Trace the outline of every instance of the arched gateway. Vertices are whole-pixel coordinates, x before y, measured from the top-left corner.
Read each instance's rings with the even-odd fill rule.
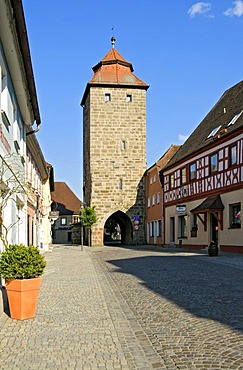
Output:
[[[115,48],[115,40],[113,36],[111,49],[107,54],[93,69],[94,73],[92,78],[87,85],[81,103],[83,110],[83,136],[84,202],[88,206],[95,206],[97,221],[92,228],[92,246],[103,246],[104,238],[104,229],[106,221],[110,218],[116,220],[122,232],[122,241],[128,244],[133,243],[144,244],[144,201],[145,197],[143,175],[146,169],[146,92],[149,86],[133,74],[132,64],[126,61]],[[133,225],[134,216],[140,219],[139,229],[135,233]]]
[[[104,227],[104,244],[112,243],[129,244],[133,244],[133,227],[132,223],[130,219],[125,213],[121,211],[118,211],[114,213],[106,220]]]

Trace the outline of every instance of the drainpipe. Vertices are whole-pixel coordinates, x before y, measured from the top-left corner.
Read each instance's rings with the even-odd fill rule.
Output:
[[[26,136],[31,135],[37,133],[40,129],[40,125],[41,123],[40,122],[36,122],[37,127],[36,128],[36,129],[26,133]]]

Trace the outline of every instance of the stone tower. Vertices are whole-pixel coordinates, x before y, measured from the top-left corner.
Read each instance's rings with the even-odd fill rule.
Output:
[[[121,233],[121,242],[127,244],[144,244],[144,198],[145,200],[143,175],[146,168],[146,92],[149,86],[133,74],[132,64],[126,61],[115,48],[115,38],[112,36],[112,48],[100,62],[93,67],[93,76],[87,85],[81,103],[83,110],[83,150],[84,182],[84,203],[88,206],[94,206],[98,219],[92,228],[92,246],[103,245],[104,239],[104,228],[107,220],[112,219],[119,224]],[[139,229],[134,231],[134,217],[139,219]]]

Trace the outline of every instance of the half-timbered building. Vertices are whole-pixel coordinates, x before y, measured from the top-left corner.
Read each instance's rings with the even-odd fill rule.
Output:
[[[159,172],[169,161],[180,147],[179,145],[171,145],[169,149],[165,152],[161,158],[149,168],[145,171],[145,189],[146,199],[145,203],[146,211],[145,213],[146,217],[146,243],[151,244],[160,245],[165,243],[164,233],[163,200],[163,188],[160,181]]]
[[[241,214],[243,199],[243,80],[241,82],[227,90],[187,140],[180,148],[172,159],[163,170],[165,218],[165,243],[196,249],[206,248],[212,240],[222,251],[235,252],[243,252],[243,234],[241,226]]]

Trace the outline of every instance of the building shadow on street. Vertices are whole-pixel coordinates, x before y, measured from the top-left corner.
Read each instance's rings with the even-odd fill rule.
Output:
[[[111,260],[107,261],[112,265],[111,272],[116,273],[129,274],[139,278],[141,284],[150,290],[172,302],[192,314],[201,318],[217,321],[232,328],[243,332],[243,317],[242,313],[243,301],[243,270],[220,264],[212,263],[212,258],[219,258],[205,255],[191,255],[183,251],[171,251],[170,255],[157,256],[149,256],[134,258],[130,258]],[[154,251],[158,252],[158,247],[153,248],[137,247],[138,251],[145,248],[152,252]]]

